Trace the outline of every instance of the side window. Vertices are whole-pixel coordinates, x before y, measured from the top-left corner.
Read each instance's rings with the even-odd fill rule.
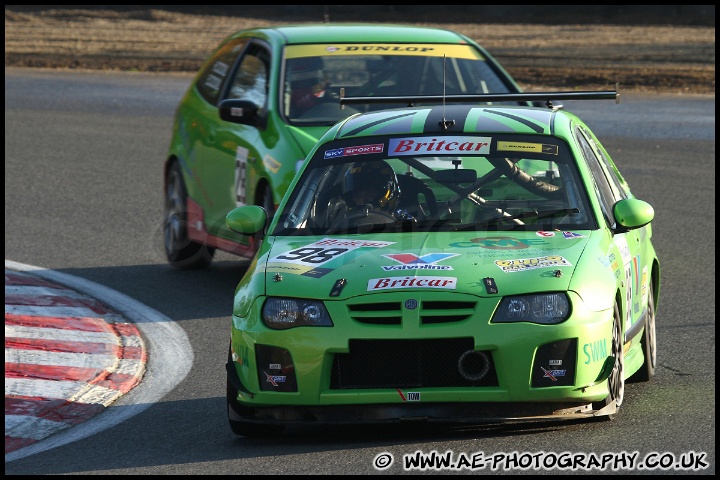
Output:
[[[269,53],[263,48],[256,45],[249,47],[246,53],[241,60],[239,65],[230,83],[226,99],[227,98],[249,100],[261,107],[265,106],[268,93],[269,71]]]
[[[581,148],[584,159],[592,174],[593,178],[594,187],[601,202],[601,206],[606,223],[610,226],[613,222],[612,207],[617,200],[615,193],[607,179],[599,158],[585,136],[577,127],[575,134],[578,144]]]
[[[204,67],[199,77],[196,85],[199,92],[202,97],[211,104],[216,105],[225,80],[233,64],[248,40],[243,38],[230,41],[218,49],[209,61]]]
[[[589,132],[582,128],[579,128],[591,146],[601,162],[601,166],[603,169],[613,191],[616,201],[628,197],[629,187],[615,165],[594,136]]]

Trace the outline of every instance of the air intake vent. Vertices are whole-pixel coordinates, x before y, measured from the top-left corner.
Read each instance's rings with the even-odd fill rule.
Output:
[[[462,321],[468,319],[474,314],[476,303],[472,302],[446,301],[422,301],[421,320],[422,324],[426,324],[449,323]]]
[[[359,323],[382,325],[400,325],[402,321],[402,312],[401,308],[402,304],[399,302],[383,302],[379,303],[374,303],[351,305],[348,306],[348,311],[351,318]]]

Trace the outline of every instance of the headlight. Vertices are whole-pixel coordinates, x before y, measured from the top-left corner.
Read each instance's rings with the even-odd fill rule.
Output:
[[[262,319],[266,326],[273,329],[286,329],[301,326],[334,326],[323,303],[318,301],[301,299],[283,298],[272,297],[267,299],[263,307],[262,314]]]
[[[569,317],[570,311],[570,303],[565,293],[550,293],[548,294],[542,294],[526,295],[505,297],[502,301],[492,320],[493,323],[527,322],[543,324],[557,324],[563,322]]]

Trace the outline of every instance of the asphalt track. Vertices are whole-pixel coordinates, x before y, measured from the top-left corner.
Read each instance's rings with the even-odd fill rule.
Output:
[[[61,273],[5,260],[5,462],[10,461],[70,442],[114,425],[142,411],[164,395],[186,376],[192,364],[190,344],[183,330],[163,315],[117,292],[89,281]],[[121,396],[131,391],[142,381],[145,387],[132,408],[125,408],[112,415],[97,416]],[[153,349],[151,374],[148,367],[148,350],[160,337],[163,342],[163,349]],[[166,350],[168,339],[172,349]]]

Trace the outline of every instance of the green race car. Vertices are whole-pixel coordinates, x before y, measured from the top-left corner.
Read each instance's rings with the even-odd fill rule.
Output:
[[[208,267],[216,249],[251,258],[257,247],[252,238],[240,235],[226,228],[224,220],[229,210],[242,205],[260,205],[272,213],[293,179],[300,164],[323,133],[336,122],[354,113],[393,106],[372,104],[339,107],[341,93],[354,96],[425,95],[494,93],[515,93],[521,90],[507,73],[480,45],[463,35],[443,29],[371,24],[323,24],[319,25],[293,25],[243,30],[226,38],[210,56],[194,78],[176,110],[171,141],[164,163],[164,246],[168,263],[179,268]]]
[[[651,241],[654,208],[634,195],[597,137],[576,115],[552,106],[552,100],[616,98],[616,92],[595,92],[483,95],[464,99],[474,104],[450,103],[459,97],[438,98],[439,105],[390,109],[352,115],[331,128],[312,149],[272,219],[261,206],[243,206],[229,212],[225,222],[232,231],[261,238],[259,249],[235,292],[227,367],[227,414],[233,433],[248,436],[279,434],[290,424],[331,424],[405,421],[487,422],[614,417],[623,402],[626,379],[649,381],[656,366],[655,314],[659,297],[660,265]],[[430,102],[430,98],[375,99],[342,98],[343,105],[376,101]],[[517,106],[526,101],[546,101],[551,108]]]

